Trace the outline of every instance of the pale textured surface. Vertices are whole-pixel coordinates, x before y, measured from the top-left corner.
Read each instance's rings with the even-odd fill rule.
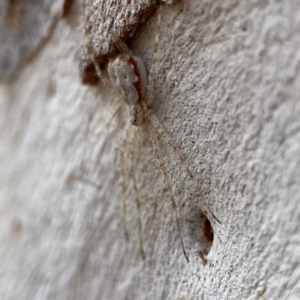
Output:
[[[142,25],[156,10],[158,0],[104,0],[83,0],[83,11],[82,22],[85,26],[82,26],[82,37],[81,42],[82,46],[80,52],[79,58],[80,62],[80,76],[83,83],[88,83],[93,84],[98,83],[99,78],[95,78],[94,69],[93,64],[90,57],[91,53],[98,62],[100,64],[107,59],[109,55],[115,54],[117,49],[112,38],[112,34],[116,35],[120,38],[125,41],[133,37],[136,32]]]
[[[59,17],[63,16],[72,0],[4,0],[0,2],[0,60],[0,80],[4,80],[11,79],[17,72],[35,53],[43,44],[50,35],[55,24]]]
[[[296,1],[243,1],[207,1],[189,0],[177,5],[164,7],[156,82],[157,94],[154,108],[163,125],[179,146],[200,182],[212,209],[223,224],[213,224],[216,236],[204,268],[195,251],[200,247],[194,237],[196,229],[191,222],[197,209],[203,208],[201,200],[170,147],[161,143],[176,191],[175,195],[180,208],[185,243],[190,260],[187,264],[181,250],[172,210],[163,183],[163,177],[156,164],[154,154],[141,144],[137,166],[137,175],[142,201],[143,235],[147,260],[141,260],[138,245],[137,215],[129,174],[127,178],[129,185],[127,217],[130,241],[125,243],[122,228],[122,191],[119,158],[127,120],[126,112],[120,114],[104,129],[104,124],[119,103],[115,92],[108,87],[93,88],[80,85],[77,51],[80,43],[78,30],[79,6],[75,5],[69,18],[60,22],[48,44],[12,85],[1,85],[0,212],[0,242],[1,268],[0,295],[4,299],[300,299],[299,203],[300,169],[300,75],[300,3]],[[151,64],[156,21],[155,15],[142,30],[132,49],[145,60],[149,71]],[[98,189],[85,183],[67,181],[74,172],[100,184]],[[130,169],[130,152],[125,163]],[[157,205],[150,204],[158,197]]]
[[[145,22],[149,16],[153,14],[157,6],[157,0],[134,0],[130,1],[110,0],[106,1],[96,0],[85,0],[86,25],[85,32],[88,37],[91,49],[96,57],[109,54],[117,49],[116,48],[111,37],[112,32],[124,40],[131,38],[141,24]]]

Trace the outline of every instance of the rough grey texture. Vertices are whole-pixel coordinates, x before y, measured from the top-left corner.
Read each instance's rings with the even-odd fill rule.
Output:
[[[86,24],[85,33],[89,40],[91,49],[95,56],[107,55],[116,50],[114,43],[111,37],[112,33],[117,34],[120,38],[125,39],[131,38],[139,26],[154,12],[156,7],[157,7],[156,0],[144,0],[140,1],[136,0],[130,1],[120,1],[112,0],[106,1],[92,0],[87,0],[85,3],[85,12]]]
[[[108,0],[104,1],[98,0],[82,0],[83,4],[82,23],[81,29],[82,33],[79,59],[80,73],[81,80],[83,84],[88,84],[95,85],[99,83],[99,77],[97,76],[91,56],[95,59],[100,66],[104,64],[112,56],[116,54],[118,50],[112,37],[112,33],[122,40],[128,42],[132,39],[142,26],[154,13],[160,3],[166,3],[170,5],[178,2],[178,0]]]
[[[55,24],[59,17],[63,16],[72,0],[3,0],[0,4],[0,29],[0,80],[9,79],[17,72],[20,67],[26,63],[43,44],[50,34]]]
[[[91,54],[99,64],[103,63],[109,56],[116,53],[117,49],[112,37],[112,33],[116,35],[121,39],[125,41],[131,39],[139,28],[156,10],[158,0],[135,0],[131,1],[123,0],[110,0],[106,1],[92,0],[83,0],[82,29],[82,33],[80,55],[80,76],[83,83],[92,84],[96,84],[100,81],[95,72],[94,66],[91,58]]]
[[[77,70],[78,60],[76,52],[80,43],[78,30],[79,4],[74,7],[68,19],[60,22],[47,46],[23,71],[13,84],[1,86],[0,218],[1,296],[5,299],[300,299],[299,203],[300,169],[300,74],[300,4],[296,1],[208,1],[188,0],[176,5],[163,7],[156,81],[157,94],[154,109],[166,129],[176,142],[196,175],[208,202],[223,224],[212,223],[215,237],[204,267],[195,251],[202,247],[195,237],[200,230],[195,221],[197,210],[205,208],[188,176],[171,148],[161,141],[161,145],[172,180],[180,210],[184,239],[190,261],[187,265],[182,253],[170,203],[161,172],[155,162],[155,156],[147,143],[139,143],[136,169],[142,204],[141,208],[146,259],[142,260],[139,253],[137,215],[131,181],[128,173],[127,209],[129,243],[124,240],[122,225],[122,180],[119,159],[128,118],[125,108],[107,127],[103,126],[119,103],[117,95],[109,86],[92,87],[81,86]],[[148,71],[151,65],[157,15],[142,28],[131,48],[145,60]],[[85,182],[69,180],[75,173],[98,184],[98,188]],[[125,163],[128,172],[130,167],[130,142]]]

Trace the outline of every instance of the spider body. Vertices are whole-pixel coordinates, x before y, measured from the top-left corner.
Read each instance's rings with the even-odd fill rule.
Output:
[[[114,59],[109,62],[108,69],[109,76],[112,84],[115,86],[119,93],[122,100],[125,102],[129,109],[130,123],[133,125],[137,126],[141,125],[144,118],[141,103],[144,98],[145,98],[147,90],[147,84],[148,82],[146,69],[143,61],[138,56],[130,54],[128,50],[128,53],[122,52]],[[121,40],[116,40],[122,50],[124,49],[125,45]]]
[[[174,151],[197,189],[207,208],[210,215],[219,223],[220,222],[209,208],[209,204],[203,196],[202,192],[194,175],[178,147],[165,130],[154,112],[150,107],[155,97],[155,86],[154,82],[156,77],[155,70],[158,50],[159,34],[155,36],[154,54],[153,55],[152,66],[148,76],[143,60],[132,52],[126,44],[116,34],[111,35],[119,51],[118,55],[110,59],[107,70],[110,78],[110,83],[118,92],[123,102],[127,105],[131,125],[138,126],[142,125],[143,135],[150,139],[159,167],[163,173],[165,178],[165,183],[169,193],[171,205],[173,209],[182,249],[184,255],[187,261],[189,261],[183,242],[179,211],[175,199],[170,176],[161,153],[159,136],[174,150]],[[136,151],[136,147],[134,147],[136,139],[135,131],[134,130],[131,154],[131,162],[130,175],[132,179],[138,213],[139,240],[141,255],[145,258],[142,235],[141,206],[139,193],[135,171]],[[123,144],[123,151],[121,151],[120,159],[122,168],[123,184],[123,214],[124,230],[126,238],[128,239],[128,234],[126,226],[126,194],[127,186],[124,180],[126,173],[124,161],[125,150],[129,136],[129,128],[128,126]],[[100,69],[93,55],[91,57],[98,77],[102,78]],[[159,29],[161,19],[161,7],[159,7],[157,24]]]

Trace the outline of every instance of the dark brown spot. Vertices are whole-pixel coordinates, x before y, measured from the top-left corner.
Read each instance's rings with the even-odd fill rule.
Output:
[[[81,77],[82,77],[82,83],[84,84],[97,85],[99,81],[99,77],[97,76],[95,68],[93,64],[91,63],[85,67],[84,72]]]
[[[6,20],[6,26],[8,27],[12,27],[18,25],[20,22],[21,17],[22,13],[22,7],[18,0],[7,0]]]
[[[204,230],[204,235],[207,239],[208,241],[212,243],[214,238],[214,235],[212,227],[210,221],[207,219],[204,223],[203,232]]]
[[[69,12],[74,0],[65,0],[63,4],[62,11],[62,17],[65,17]]]

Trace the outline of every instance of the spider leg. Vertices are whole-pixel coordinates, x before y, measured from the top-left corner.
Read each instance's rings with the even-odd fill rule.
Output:
[[[94,67],[96,74],[100,81],[101,81],[111,87],[113,87],[112,86],[110,81],[103,77],[102,72],[97,61],[92,49],[90,41],[87,34],[87,5],[88,7],[87,2],[90,0],[84,0],[83,3],[84,16],[83,21],[83,26],[84,36],[83,40],[84,46],[86,49],[88,56],[90,59]]]
[[[84,45],[86,48],[88,54],[94,66],[96,73],[100,80],[102,80],[102,72],[96,60],[90,45],[90,42],[88,38],[87,37],[86,30],[87,32],[87,4],[88,0],[84,0],[86,1],[83,1],[84,18],[83,21],[84,39]]]
[[[186,171],[189,175],[192,181],[200,195],[202,200],[204,201],[207,208],[214,219],[220,224],[222,224],[221,223],[211,210],[207,201],[204,197],[200,187],[194,175],[182,154],[181,153],[178,147],[175,143],[170,137],[165,130],[156,116],[153,110],[149,109],[147,110],[148,118],[152,124],[158,132],[164,139],[166,143],[170,145],[175,151],[177,155],[184,167]]]
[[[114,118],[120,110],[121,106],[122,106],[120,102],[118,105],[111,115],[108,119],[103,126],[105,127],[103,128],[106,128]]]
[[[121,40],[115,33],[112,33],[111,36],[116,46],[120,52],[124,52],[130,55],[133,55],[133,53],[129,48],[126,43]]]
[[[122,182],[123,202],[123,214],[122,212],[123,220],[123,224],[124,234],[127,241],[129,240],[129,237],[127,228],[127,224],[126,205],[126,196],[127,188],[125,180],[126,176],[125,163],[125,153],[127,145],[127,142],[129,138],[129,132],[130,134],[129,126],[128,126],[122,145],[122,150],[120,153],[120,160],[122,175]]]
[[[149,75],[148,79],[149,79],[148,85],[147,94],[145,98],[147,103],[147,107],[151,105],[153,101],[153,97],[155,93],[154,79],[156,72],[156,68],[158,53],[158,48],[160,36],[160,32],[161,14],[161,5],[159,5],[158,12],[157,23],[157,27],[158,33],[156,33],[155,38],[155,42],[153,55],[152,66]]]
[[[139,236],[140,250],[142,258],[145,259],[145,254],[143,246],[142,230],[141,211],[140,197],[136,179],[136,167],[135,162],[136,164],[137,148],[137,143],[136,132],[134,129],[133,134],[133,143],[131,151],[131,163],[130,174],[133,181],[133,186],[135,194],[135,200],[138,212],[138,218]]]
[[[183,253],[187,261],[189,262],[188,256],[187,256],[184,245],[182,235],[182,233],[179,220],[179,214],[177,206],[171,184],[171,180],[170,179],[169,174],[165,165],[159,145],[157,136],[151,132],[150,126],[149,128],[150,138],[152,142],[160,169],[161,169],[164,174],[164,175],[171,200],[171,204],[174,211],[176,222],[176,223],[178,230]]]
[[[68,181],[75,182],[81,182],[94,187],[95,188],[99,190],[101,189],[101,185],[94,182],[82,176],[78,175],[72,173],[72,174],[69,175],[68,180]]]

